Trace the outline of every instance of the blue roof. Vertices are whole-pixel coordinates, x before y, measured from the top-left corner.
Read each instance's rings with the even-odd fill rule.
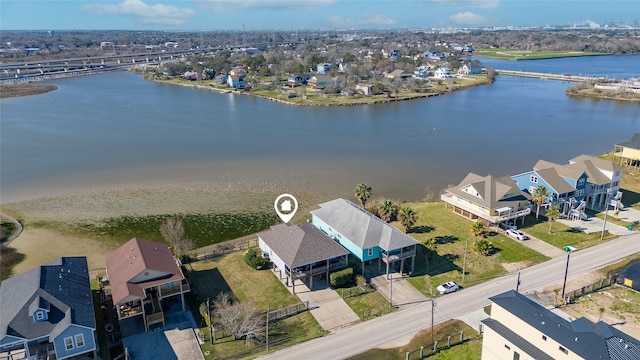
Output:
[[[72,324],[83,326],[94,329],[96,328],[87,262],[86,257],[63,257],[49,263],[10,278],[3,281],[0,287],[0,301],[2,308],[0,315],[0,340],[6,336],[11,336],[26,339],[33,339],[49,335],[50,341]],[[32,315],[37,308],[47,309],[48,306],[48,320],[40,322],[35,322]]]

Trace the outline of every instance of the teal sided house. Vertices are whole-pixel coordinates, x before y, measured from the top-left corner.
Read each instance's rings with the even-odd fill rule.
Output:
[[[313,225],[345,247],[351,254],[364,264],[370,265],[376,260],[379,272],[382,263],[386,263],[386,274],[388,275],[391,267],[399,263],[399,271],[403,271],[406,261],[411,260],[410,272],[414,270],[417,241],[349,201],[344,199],[337,199],[320,204],[320,208],[311,212]]]
[[[96,326],[86,257],[63,257],[3,281],[0,287],[0,357],[10,359],[80,359],[97,358],[95,336]]]

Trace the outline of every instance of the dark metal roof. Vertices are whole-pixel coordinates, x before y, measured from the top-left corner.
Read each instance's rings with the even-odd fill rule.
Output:
[[[305,223],[300,225],[290,224],[282,224],[271,227],[271,229],[257,234],[269,247],[273,251],[291,268],[294,268],[330,259],[349,254],[349,252],[338,243],[323,233],[310,223]]]
[[[560,344],[571,352],[575,353],[585,359],[636,360],[640,358],[636,355],[640,345],[639,341],[603,322],[594,323],[584,317],[570,322],[553,313],[520,293],[511,290],[490,298],[493,303],[508,311],[547,336]],[[612,347],[614,343],[611,339],[628,346],[622,352],[619,346]]]
[[[95,329],[95,319],[86,257],[62,257],[52,262],[33,269],[3,281],[0,287],[0,302],[2,306],[0,313],[0,339],[7,335],[26,339],[34,339],[49,335],[51,341],[71,324],[75,324]],[[38,308],[44,308],[49,307],[48,320],[40,322],[35,322],[32,315],[34,310]]]

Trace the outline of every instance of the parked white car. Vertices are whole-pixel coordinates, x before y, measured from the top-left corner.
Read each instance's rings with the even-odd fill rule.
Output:
[[[519,240],[528,240],[529,238],[527,235],[522,232],[518,230],[511,229],[507,229],[506,231],[507,235]]]
[[[459,286],[455,282],[451,281],[439,285],[436,290],[441,294],[445,294],[459,290]]]

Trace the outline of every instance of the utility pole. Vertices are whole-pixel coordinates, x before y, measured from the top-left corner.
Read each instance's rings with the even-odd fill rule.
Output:
[[[390,279],[389,302],[389,306],[392,307],[393,307],[392,298],[392,287],[393,281],[393,277],[392,273]]]
[[[434,307],[436,306],[435,299],[432,298],[431,301],[431,346],[433,349],[434,339]]]
[[[606,228],[607,217],[609,205],[610,200],[609,199],[611,191],[611,188],[607,189],[607,194],[605,198],[605,212],[603,226],[600,239],[600,242],[602,242],[604,237],[605,228]]]
[[[468,245],[469,239],[467,235],[467,237],[465,247],[464,255],[463,259],[463,263],[462,278],[461,284],[464,284],[466,269],[466,261]]]
[[[564,301],[566,285],[567,280],[569,263],[570,257],[571,252],[572,252],[570,248],[566,247],[565,246],[565,250],[567,253],[567,259],[565,271],[563,286],[562,291],[562,301]]]
[[[211,340],[211,343],[213,346],[215,334],[213,328],[212,320],[211,315],[210,303],[210,299],[208,297],[207,300],[207,311],[209,323],[210,336]]]
[[[521,274],[519,270],[518,274],[516,288],[516,292],[518,292],[520,283],[520,276]]]

